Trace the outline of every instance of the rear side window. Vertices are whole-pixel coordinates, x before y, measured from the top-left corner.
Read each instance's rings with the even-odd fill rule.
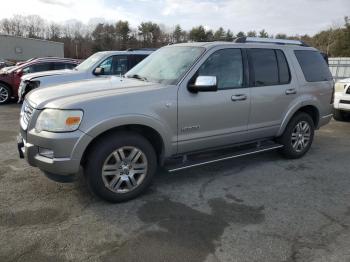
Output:
[[[275,50],[277,58],[278,63],[279,75],[279,83],[282,84],[288,84],[290,81],[290,72],[288,64],[286,58],[284,54],[281,50]]]
[[[118,55],[120,56],[115,56],[113,62],[113,69],[112,74],[115,75],[124,75],[128,70],[128,60],[127,56],[122,56]]]
[[[53,63],[47,62],[44,63],[34,64],[24,68],[23,71],[24,74],[31,73],[46,71],[52,70]]]
[[[250,49],[248,51],[252,72],[252,81],[253,86],[264,86],[275,85],[279,84],[279,76],[277,58],[274,49]]]
[[[70,69],[74,69],[72,68],[76,67],[76,64],[67,63],[55,62],[54,65],[54,70]]]
[[[300,50],[296,50],[294,51],[305,78],[307,82],[313,82],[328,81],[332,80],[332,76],[326,62],[324,58],[318,51]]]
[[[129,70],[139,63],[140,62],[149,55],[130,55],[129,58],[130,63],[129,64]]]

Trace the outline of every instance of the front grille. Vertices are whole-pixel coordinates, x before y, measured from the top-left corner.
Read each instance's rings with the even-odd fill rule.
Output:
[[[34,108],[30,106],[28,102],[26,101],[24,101],[22,106],[21,113],[21,120],[20,120],[22,128],[25,130],[26,130],[33,114],[34,110]]]

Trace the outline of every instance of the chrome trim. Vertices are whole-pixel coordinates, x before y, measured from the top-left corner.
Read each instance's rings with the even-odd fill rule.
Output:
[[[23,130],[27,130],[29,123],[34,112],[34,108],[30,106],[28,102],[26,101],[24,101],[21,109],[20,116],[20,124],[23,129]]]
[[[263,152],[272,150],[276,149],[281,148],[284,146],[282,145],[278,145],[268,148],[257,150],[250,152],[230,156],[212,160],[206,161],[203,162],[190,165],[172,169],[169,169],[168,172],[170,172],[170,173],[186,169],[194,167],[201,166],[207,164],[218,162],[226,160],[240,157],[248,155],[250,155]]]
[[[329,118],[333,116],[333,114],[329,114],[321,117],[323,118],[321,119]]]

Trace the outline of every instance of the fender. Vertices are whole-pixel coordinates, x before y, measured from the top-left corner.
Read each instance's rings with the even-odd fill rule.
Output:
[[[314,97],[310,95],[305,95],[296,100],[295,102],[289,109],[285,115],[284,119],[283,119],[278,132],[277,135],[277,136],[281,136],[283,133],[286,127],[291,119],[295,114],[295,113],[303,107],[307,106],[311,106],[315,107],[320,113],[319,108],[320,110],[321,106],[318,100]]]
[[[165,124],[159,120],[155,118],[151,117],[147,115],[137,114],[139,115],[122,115],[116,116],[112,118],[106,119],[93,125],[90,129],[84,131],[87,135],[93,138],[93,139],[105,132],[118,127],[129,125],[137,125],[146,126],[156,131],[160,136],[163,141],[164,149],[164,156],[166,157],[176,153],[176,143],[173,142],[171,136],[168,135],[173,133],[170,128]]]

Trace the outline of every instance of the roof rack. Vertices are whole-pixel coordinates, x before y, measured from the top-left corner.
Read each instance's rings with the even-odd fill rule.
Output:
[[[235,43],[266,43],[284,45],[296,45],[308,47],[310,46],[306,44],[306,43],[300,40],[279,39],[266,38],[252,37],[251,37],[239,37],[234,40]]]
[[[155,51],[158,49],[156,48],[129,48],[124,51]]]

